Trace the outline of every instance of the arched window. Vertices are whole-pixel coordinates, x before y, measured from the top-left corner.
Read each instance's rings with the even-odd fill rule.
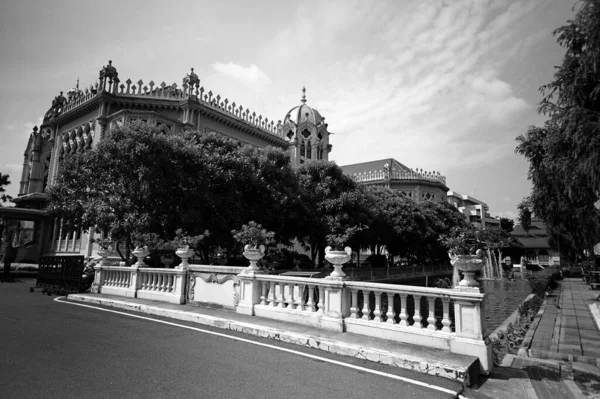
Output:
[[[305,145],[303,141],[301,144],[300,150],[300,154],[301,156],[305,156]]]
[[[312,159],[312,146],[310,141],[308,141],[307,146],[307,158]]]

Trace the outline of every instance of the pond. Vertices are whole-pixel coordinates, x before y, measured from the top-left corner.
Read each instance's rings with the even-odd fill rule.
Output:
[[[512,281],[506,279],[504,280],[484,280],[480,282],[485,293],[484,304],[486,315],[486,329],[488,334],[492,332],[517,309],[526,297],[531,293],[531,289],[528,280],[520,279],[516,279]]]

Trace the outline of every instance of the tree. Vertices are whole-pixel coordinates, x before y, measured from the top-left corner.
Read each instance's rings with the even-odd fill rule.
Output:
[[[514,229],[514,220],[507,218],[503,217],[501,218],[500,219],[500,226],[502,230],[508,233],[512,232]]]
[[[86,152],[71,154],[63,160],[56,183],[49,190],[50,201],[48,211],[63,218],[66,224],[87,229],[95,227],[109,231],[112,237],[124,245],[117,245],[117,250],[125,261],[130,262],[133,233],[156,233],[165,238],[185,221],[189,222],[197,220],[196,210],[187,204],[205,204],[210,201],[210,196],[200,190],[190,190],[190,186],[200,187],[205,184],[206,166],[199,162],[195,152],[198,148],[190,144],[189,137],[162,134],[157,128],[140,123],[120,126],[108,133],[96,148]]]
[[[532,218],[532,214],[530,208],[530,203],[528,199],[524,199],[518,206],[519,221],[521,226],[527,235],[531,226]]]
[[[5,187],[12,183],[9,181],[10,175],[6,174],[0,172],[0,202],[1,200],[0,206],[2,206],[1,203],[4,203],[12,200],[12,197],[6,194],[5,195],[6,190]]]
[[[393,264],[393,256],[399,256],[406,258],[415,258],[417,254],[415,250],[423,240],[427,230],[426,220],[421,211],[415,202],[402,196],[399,191],[381,187],[373,186],[366,189],[370,199],[368,207],[372,215],[369,228],[364,235],[359,235],[365,242],[375,249],[374,253],[380,254],[384,247],[390,256],[389,262]]]
[[[530,161],[529,178],[534,185],[529,199],[532,211],[539,217],[556,233],[571,236],[575,251],[591,250],[592,245],[599,240],[600,224],[594,204],[598,201],[600,193],[600,41],[600,0],[581,0],[574,19],[554,32],[559,44],[566,49],[562,64],[556,68],[554,80],[540,88],[543,96],[538,112],[548,117],[543,127],[531,126],[525,134],[518,137],[516,151]]]
[[[308,218],[311,228],[305,236],[300,238],[310,250],[313,263],[321,263],[323,259],[324,249],[327,244],[335,244],[339,246],[341,242],[348,243],[353,236],[370,224],[370,216],[368,210],[365,206],[366,202],[364,191],[333,162],[321,161],[315,161],[301,166],[296,172],[304,203],[309,211]]]

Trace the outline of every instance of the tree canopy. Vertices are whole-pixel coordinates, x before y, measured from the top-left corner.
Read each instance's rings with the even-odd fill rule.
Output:
[[[12,197],[6,194],[6,187],[10,184],[11,184],[9,175],[0,172],[0,206],[2,206],[2,203],[8,202],[8,201],[12,200]]]
[[[579,251],[588,250],[600,239],[600,225],[597,208],[593,205],[600,199],[600,48],[600,0],[583,0],[578,3],[578,10],[574,18],[554,32],[559,44],[565,48],[565,54],[561,65],[557,67],[552,81],[540,88],[543,96],[538,112],[548,118],[543,127],[531,126],[525,134],[518,137],[516,152],[524,156],[530,163],[529,176],[534,186],[529,199],[532,213],[544,220],[554,234],[570,235],[570,245]]]

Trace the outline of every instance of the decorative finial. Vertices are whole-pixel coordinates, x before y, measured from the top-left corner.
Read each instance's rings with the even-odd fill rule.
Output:
[[[305,94],[306,90],[304,86],[302,89],[302,91],[303,93],[301,101],[302,103],[306,103],[307,99],[306,101],[306,96]]]
[[[77,79],[76,88],[78,91],[79,87],[79,77]]]
[[[112,65],[112,60],[109,60],[109,65]]]

